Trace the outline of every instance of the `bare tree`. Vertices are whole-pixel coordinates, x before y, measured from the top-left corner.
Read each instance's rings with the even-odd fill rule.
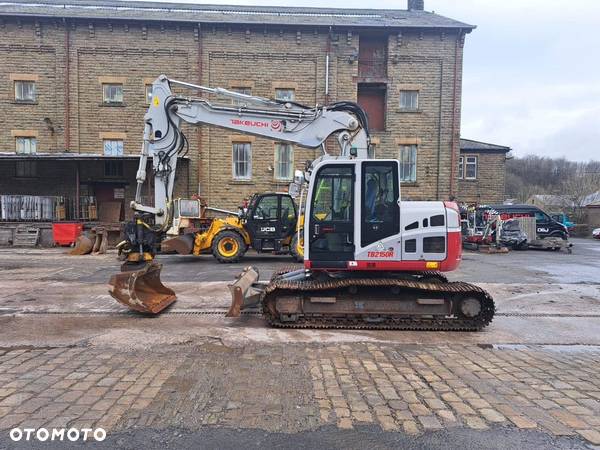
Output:
[[[578,174],[564,181],[563,186],[563,194],[568,201],[572,212],[572,219],[577,223],[582,223],[585,219],[585,214],[586,200],[591,194],[600,191],[600,172],[596,173],[592,172],[587,172],[587,167],[583,166],[578,169]]]

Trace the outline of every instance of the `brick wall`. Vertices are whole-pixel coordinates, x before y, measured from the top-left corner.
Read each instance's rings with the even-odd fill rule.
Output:
[[[505,199],[505,165],[506,157],[504,152],[500,153],[482,153],[471,152],[467,153],[461,153],[462,156],[472,155],[478,157],[477,180],[458,179],[458,185],[457,200],[467,203],[492,204],[502,203]]]
[[[140,148],[145,108],[144,83],[162,73],[180,79],[212,86],[237,87],[242,82],[250,84],[254,95],[273,97],[275,85],[295,87],[297,101],[310,105],[325,103],[325,56],[328,46],[328,34],[325,28],[289,29],[279,26],[253,27],[215,25],[181,24],[157,24],[132,21],[70,20],[66,21],[28,18],[3,20],[0,32],[0,57],[12,63],[0,65],[0,107],[7,112],[5,126],[0,129],[0,151],[14,151],[14,139],[9,132],[16,129],[34,129],[38,131],[38,152],[64,151],[67,146],[71,152],[102,153],[101,133],[123,133],[125,154],[137,154]],[[457,32],[425,31],[394,32],[380,35],[387,41],[388,65],[387,70],[386,129],[373,135],[378,142],[376,157],[398,157],[399,143],[411,139],[419,142],[416,183],[403,186],[402,198],[417,200],[446,199],[457,187],[452,161],[457,161],[460,124],[460,96],[462,69],[462,39]],[[253,163],[251,181],[241,182],[232,180],[232,132],[203,126],[194,128],[184,125],[183,129],[190,142],[189,178],[178,180],[177,195],[188,195],[198,192],[214,206],[232,208],[253,192],[285,189],[287,184],[274,181],[274,143],[257,137],[252,143]],[[357,100],[358,64],[353,58],[360,44],[360,33],[356,30],[338,29],[331,34],[330,91],[329,100]],[[37,105],[14,104],[10,73],[39,74]],[[120,77],[124,83],[124,106],[102,106],[101,77]],[[420,85],[420,106],[418,112],[408,113],[399,110],[398,90],[405,84]],[[319,155],[321,151],[295,147],[294,160],[296,168]],[[69,82],[68,113],[64,109],[67,78]],[[44,118],[49,118],[55,132],[50,132]],[[67,178],[62,182],[73,186],[73,180]],[[133,175],[129,185],[135,187]]]

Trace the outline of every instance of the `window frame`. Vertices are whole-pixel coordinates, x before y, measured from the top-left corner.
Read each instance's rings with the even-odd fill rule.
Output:
[[[236,85],[230,87],[229,90],[234,92],[243,94],[248,95],[252,95],[252,93],[253,87],[248,85]],[[237,106],[247,106],[248,102],[245,101],[241,99],[232,98],[231,101],[232,105]],[[246,92],[240,92],[242,91],[248,91]]]
[[[15,152],[16,154],[27,155],[32,155],[37,154],[37,137],[35,136],[15,136]],[[30,151],[19,151],[19,141],[21,140],[25,141],[26,140],[32,141],[33,145],[32,147],[30,141]]]
[[[416,89],[401,89],[399,92],[399,103],[398,103],[400,111],[419,111],[420,94],[420,90]],[[411,106],[403,106],[403,101],[402,103],[403,97],[408,94],[411,94],[411,99],[413,93],[415,97],[414,106],[413,108],[411,100]]]
[[[287,182],[293,180],[294,172],[294,149],[292,144],[283,142],[276,142],[274,145],[274,165],[273,176],[276,181],[282,181]],[[280,150],[281,146],[286,146],[289,150],[289,175],[284,177],[280,176],[279,168],[281,163],[279,158],[280,154]]]
[[[117,159],[105,159],[104,162],[104,178],[124,178],[124,161]],[[113,173],[109,173],[108,167],[112,167],[118,169]]]
[[[16,160],[15,163],[15,178],[37,178],[38,176],[37,165],[37,161],[21,160]],[[22,171],[27,173],[19,174],[19,165],[23,163],[23,168],[27,167],[29,169]]]
[[[102,140],[103,142],[103,152],[104,156],[113,157],[117,157],[124,156],[124,140],[122,139],[106,138]],[[116,143],[116,150],[117,150],[116,154],[111,153],[107,155],[106,148],[107,143]],[[112,148],[111,151],[113,150]]]
[[[478,176],[478,156],[476,155],[465,155],[464,164],[464,179],[467,180],[477,180]],[[467,176],[468,170],[468,166],[470,165],[474,165],[475,169],[475,175],[472,177]],[[475,162],[468,162],[469,158],[473,158]]]
[[[252,167],[253,163],[252,158],[252,141],[232,141],[231,146],[232,151],[231,155],[232,167],[232,179],[235,181],[252,181]],[[248,145],[248,157],[246,163],[248,167],[248,176],[242,176],[236,175],[236,164],[235,151],[237,145]]]
[[[418,144],[414,144],[399,144],[398,157],[400,172],[400,183],[417,183],[417,175],[418,153]],[[414,179],[403,179],[403,171],[405,163],[402,157],[402,152],[407,149],[414,150],[414,161],[410,161],[411,165],[414,165]]]
[[[152,102],[152,90],[153,84],[151,83],[145,83],[144,86],[145,99],[145,103],[146,105],[150,105]]]
[[[459,156],[458,165],[458,179],[464,179],[464,156]]]
[[[120,105],[124,104],[124,84],[115,82],[107,82],[102,84],[102,104],[107,105]],[[113,101],[107,98],[107,89],[113,87],[120,87],[120,91],[121,97],[120,101]]]
[[[292,87],[276,87],[274,90],[274,96],[275,100],[281,101],[284,102],[295,102],[296,100],[296,88]],[[282,92],[283,91],[289,91],[293,94],[291,99],[283,98],[278,98],[278,92]]]
[[[18,103],[32,104],[37,103],[37,88],[35,80],[23,80],[15,79],[13,83],[14,89],[14,101]],[[18,98],[18,86],[24,83],[28,83],[32,85],[33,97],[32,99],[24,98]]]

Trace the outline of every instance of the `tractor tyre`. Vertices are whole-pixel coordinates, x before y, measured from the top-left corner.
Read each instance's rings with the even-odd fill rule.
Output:
[[[290,253],[296,262],[304,262],[304,237],[303,239],[304,233],[302,228],[299,232],[294,233],[290,246]]]
[[[234,231],[221,231],[214,239],[212,245],[212,252],[214,257],[221,263],[231,263],[238,262],[245,253],[246,251],[246,245],[241,235]]]

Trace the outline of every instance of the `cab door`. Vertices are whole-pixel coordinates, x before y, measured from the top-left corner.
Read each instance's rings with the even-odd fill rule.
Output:
[[[309,258],[313,268],[345,268],[347,261],[354,260],[355,245],[354,220],[354,191],[355,177],[353,164],[324,165],[316,171],[311,194],[308,220],[309,226],[307,230],[309,249]]]
[[[276,194],[267,194],[258,197],[250,207],[249,216],[247,222],[247,227],[252,237],[253,247],[255,242],[259,245],[258,251],[263,247],[260,241],[265,240],[272,241],[270,240],[279,239],[281,235],[281,225],[279,220],[280,202],[280,196]]]

